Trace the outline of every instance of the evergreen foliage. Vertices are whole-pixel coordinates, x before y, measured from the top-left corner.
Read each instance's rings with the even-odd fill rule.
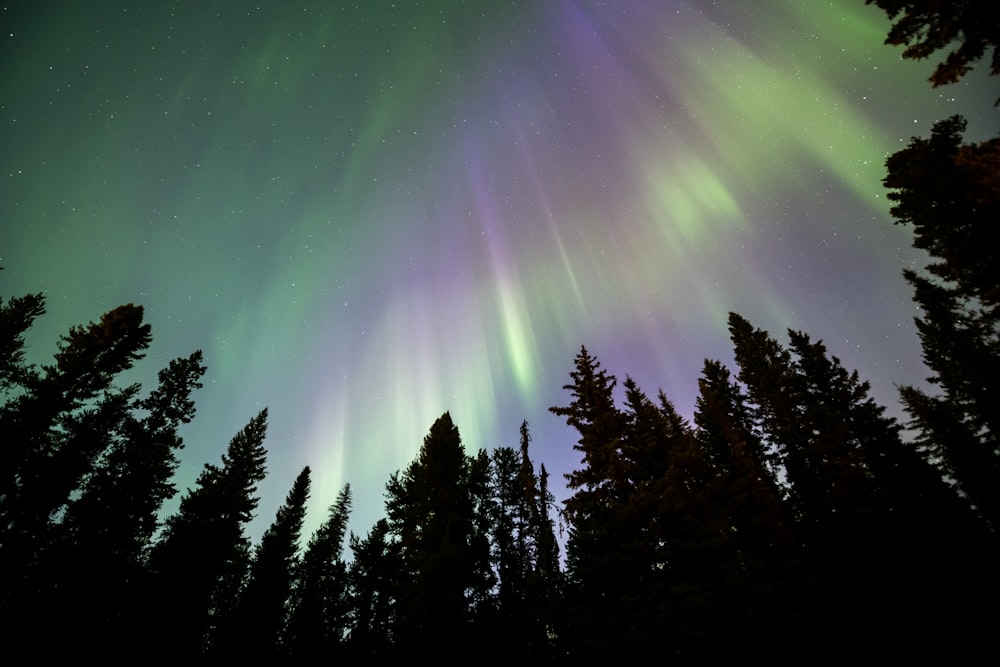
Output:
[[[402,473],[393,475],[387,487],[386,511],[389,531],[399,558],[399,593],[396,597],[396,632],[417,663],[430,662],[445,644],[459,651],[471,649],[474,634],[478,629],[473,622],[477,592],[491,589],[488,544],[478,530],[476,492],[479,485],[485,485],[485,469],[465,453],[458,430],[446,412],[432,426],[415,461]]]
[[[222,458],[222,465],[206,464],[194,487],[182,499],[178,512],[167,519],[161,539],[152,550],[150,562],[154,577],[155,605],[152,610],[158,618],[152,632],[166,633],[158,638],[180,657],[196,656],[204,652],[221,619],[226,618],[246,576],[250,558],[250,543],[244,532],[245,525],[253,518],[258,502],[256,494],[257,484],[264,479],[266,453],[263,443],[266,432],[267,412],[265,408],[234,436]]]
[[[904,58],[922,60],[943,49],[952,48],[943,61],[937,65],[930,79],[934,87],[957,82],[972,69],[973,65],[992,49],[990,60],[991,75],[1000,74],[1000,10],[991,0],[964,0],[957,2],[938,2],[931,0],[866,0],[866,4],[874,4],[885,12],[893,24],[885,43],[890,45],[906,47],[902,54]]]
[[[138,583],[144,576],[148,546],[159,524],[159,513],[164,502],[176,493],[172,479],[178,464],[175,452],[183,446],[177,428],[193,419],[195,410],[191,395],[205,371],[200,351],[174,361],[159,374],[159,386],[146,398],[133,401],[116,428],[117,433],[79,489],[79,495],[69,503],[53,540],[53,550],[44,567],[55,595],[43,597],[47,606],[71,610],[81,621],[67,631],[75,638],[73,645],[104,647],[128,644],[121,639],[135,634],[135,619],[124,611],[140,605]]]
[[[375,524],[364,539],[351,535],[349,544],[354,557],[349,569],[349,578],[352,595],[352,606],[356,613],[352,630],[348,639],[348,647],[351,656],[358,662],[365,661],[375,663],[386,661],[394,656],[394,648],[407,633],[400,631],[397,622],[397,605],[402,588],[401,575],[402,564],[397,543],[391,541],[389,521],[382,517]]]
[[[491,455],[489,532],[491,536],[493,569],[498,583],[495,592],[495,618],[490,622],[491,631],[507,638],[506,644],[498,649],[498,658],[544,660],[553,657],[555,650],[553,637],[556,633],[556,604],[559,583],[558,550],[547,507],[552,501],[543,477],[536,474],[529,455],[530,434],[526,420],[521,426],[519,448],[499,447]]]
[[[79,652],[123,659],[155,644],[175,658],[381,661],[402,659],[423,665],[503,637],[493,656],[506,661],[595,663],[660,654],[729,660],[767,657],[774,646],[824,646],[827,656],[848,655],[860,648],[886,655],[971,655],[992,624],[963,601],[969,590],[996,592],[996,538],[982,519],[988,507],[968,503],[976,484],[958,475],[959,494],[928,459],[928,451],[952,451],[971,428],[925,432],[918,443],[904,443],[900,428],[870,396],[868,385],[803,333],[790,330],[786,346],[734,313],[729,320],[738,373],[706,360],[691,425],[662,392],[653,401],[628,377],[621,406],[615,403],[616,381],[584,347],[575,359],[568,406],[551,408],[577,430],[581,466],[567,476],[571,492],[561,515],[569,529],[565,573],[560,567],[546,467],[534,470],[527,422],[521,426],[519,446],[468,455],[448,412],[433,424],[415,460],[386,486],[386,514],[363,539],[351,534],[351,563],[342,558],[351,502],[347,485],[300,555],[310,472],[304,468],[256,548],[244,533],[257,507],[256,487],[264,477],[266,409],[234,437],[219,465],[207,465],[154,542],[163,501],[173,494],[180,426],[195,415],[191,397],[205,371],[200,352],[171,362],[145,399],[137,386],[117,387],[113,379],[139,357],[150,337],[135,308],[105,316],[100,337],[76,327],[56,365],[39,370],[22,363],[19,340],[39,308],[7,306],[7,378],[19,383],[0,412],[9,440],[1,554],[9,568],[0,613],[23,646],[56,606],[79,617],[63,634],[70,643],[44,645],[36,654],[61,659]],[[935,638],[918,647],[907,640],[914,628]],[[108,366],[102,374],[72,360],[85,357]],[[899,631],[887,631],[880,620],[896,618]],[[42,394],[62,400],[56,407],[40,401]],[[944,470],[962,470],[958,461],[947,459]]]
[[[228,658],[274,660],[280,657],[279,641],[285,627],[287,608],[292,589],[293,577],[298,565],[299,542],[310,490],[310,470],[307,465],[298,475],[284,503],[277,511],[275,519],[265,531],[250,563],[248,579],[229,618],[223,619],[219,637],[213,644],[213,653]]]
[[[913,386],[901,389],[904,404],[922,435],[921,443],[965,493],[994,532],[1000,524],[1000,491],[995,480],[1000,479],[1000,412],[996,409],[1000,396],[1000,268],[991,238],[1000,214],[1000,138],[977,144],[961,144],[965,121],[956,116],[936,124],[930,139],[913,138],[907,148],[888,158],[885,185],[893,190],[888,196],[895,203],[892,212],[898,223],[914,226],[915,246],[926,250],[933,260],[925,274],[909,269],[903,274],[914,287],[915,301],[923,310],[916,322],[925,362],[934,374],[928,379],[942,391],[935,397]]]
[[[40,293],[0,301],[0,634],[11,657],[58,661],[85,658],[134,663],[156,650],[157,659],[436,664],[461,657],[533,664],[604,664],[657,657],[685,662],[772,660],[786,655],[968,661],[990,654],[998,614],[969,600],[996,598],[1000,485],[1000,267],[991,242],[1000,211],[1000,139],[964,144],[965,121],[954,116],[888,159],[885,182],[897,222],[913,226],[915,247],[931,255],[926,271],[905,270],[921,313],[916,325],[936,396],[912,386],[900,389],[915,435],[912,441],[870,394],[869,385],[803,332],[789,330],[785,345],[734,312],[728,319],[736,373],[716,361],[705,361],[691,424],[662,392],[652,400],[627,376],[616,404],[617,382],[583,346],[574,359],[567,406],[549,408],[576,431],[580,466],[566,475],[569,496],[558,510],[544,464],[535,470],[527,421],[521,425],[519,445],[468,454],[449,412],[433,422],[415,459],[386,483],[385,514],[363,538],[350,533],[350,560],[343,555],[353,497],[346,484],[323,522],[300,552],[311,471],[305,467],[256,546],[245,533],[258,505],[257,486],[265,477],[267,410],[263,410],[232,438],[220,464],[207,464],[174,515],[161,522],[163,503],[174,495],[181,427],[195,416],[193,395],[206,371],[200,351],[169,363],[151,392],[119,383],[152,343],[141,306],[124,305],[60,338],[52,365],[27,364],[24,335],[46,308]],[[991,48],[995,74],[1000,17],[994,3],[870,0],[895,20],[888,42],[907,46],[904,57],[923,58],[942,48],[954,48],[931,78],[935,85],[956,81]],[[567,528],[565,571],[561,566],[553,511]]]
[[[308,664],[318,663],[341,654],[351,620],[348,596],[348,568],[342,556],[352,502],[350,486],[346,484],[329,510],[329,516],[311,537],[295,572],[288,623],[284,635],[284,644],[292,658]]]

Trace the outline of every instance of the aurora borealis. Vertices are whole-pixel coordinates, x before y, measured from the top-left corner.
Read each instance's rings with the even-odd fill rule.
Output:
[[[144,305],[155,342],[134,378],[149,387],[168,360],[202,348],[209,369],[195,421],[186,428],[182,489],[260,407],[270,406],[269,464],[258,521],[268,522],[303,464],[313,466],[313,524],[346,481],[355,491],[354,531],[363,533],[382,512],[382,492],[389,474],[409,463],[433,420],[448,409],[470,449],[516,443],[522,418],[532,425],[534,459],[558,474],[575,465],[574,436],[546,407],[567,402],[562,388],[582,343],[619,379],[630,373],[648,393],[662,387],[683,414],[690,414],[703,358],[731,359],[725,315],[733,310],[781,338],[786,328],[805,330],[872,383],[876,398],[897,412],[894,384],[920,383],[926,374],[912,320],[916,310],[899,270],[923,259],[910,248],[910,231],[893,226],[881,182],[886,157],[948,115],[963,113],[974,141],[996,130],[996,87],[980,70],[954,86],[931,89],[932,62],[905,62],[883,42],[890,23],[864,0],[739,2],[682,0],[479,2],[461,0],[251,3],[217,1],[164,3],[17,3],[0,9],[0,266],[0,295],[45,291],[48,310],[29,338],[37,362],[47,361],[60,334],[124,302]]]

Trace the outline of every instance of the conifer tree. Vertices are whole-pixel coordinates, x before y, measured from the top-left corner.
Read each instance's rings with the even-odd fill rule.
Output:
[[[522,624],[527,620],[525,611],[527,578],[532,564],[532,545],[528,530],[527,515],[529,511],[525,495],[520,485],[521,467],[517,452],[509,447],[500,447],[491,452],[492,524],[492,557],[498,580],[496,599],[498,617],[497,630],[512,639],[504,649],[509,649],[523,638],[525,633]]]
[[[475,630],[473,619],[476,592],[490,589],[492,583],[485,580],[489,572],[488,544],[477,529],[477,485],[485,485],[483,466],[465,454],[459,433],[449,414],[445,413],[432,426],[415,461],[401,474],[393,475],[387,487],[386,509],[390,534],[397,540],[401,567],[401,592],[397,599],[397,648],[425,662],[447,651],[461,652],[467,649]]]
[[[567,387],[574,399],[569,406],[552,408],[581,434],[576,448],[583,453],[583,467],[566,476],[574,493],[565,503],[565,515],[570,530],[567,548],[567,579],[566,586],[567,642],[583,659],[600,660],[644,655],[669,634],[676,651],[693,640],[685,629],[670,622],[688,612],[700,613],[698,597],[688,594],[705,579],[699,571],[711,541],[720,528],[712,523],[708,468],[688,426],[661,392],[659,406],[648,399],[630,378],[626,380],[626,410],[615,408],[612,392],[616,380],[600,369],[599,363],[582,348],[571,376],[575,382]]]
[[[921,443],[957,483],[995,533],[1000,525],[1000,412],[996,409],[1000,396],[1000,266],[996,260],[992,235],[1000,214],[1000,138],[977,144],[961,144],[966,122],[958,116],[936,123],[930,139],[913,138],[908,147],[887,159],[888,174],[884,181],[894,205],[891,211],[897,222],[914,226],[914,246],[926,250],[933,260],[924,274],[907,268],[903,274],[914,288],[915,300],[923,312],[916,322],[925,362],[934,374],[928,379],[940,389],[940,395],[929,395],[917,387],[904,387],[900,394],[921,435]]]
[[[979,652],[993,650],[982,644],[997,616],[972,613],[957,597],[975,591],[984,598],[995,597],[1000,588],[995,566],[1000,524],[1000,423],[996,407],[1000,398],[1000,278],[993,237],[1000,210],[1000,137],[979,143],[963,143],[966,121],[957,115],[935,124],[930,138],[912,138],[908,146],[887,159],[886,185],[896,223],[913,226],[915,247],[927,251],[932,260],[923,271],[904,269],[904,278],[914,287],[914,298],[922,313],[915,319],[924,359],[932,374],[927,380],[937,388],[932,393],[910,385],[899,390],[922,452],[956,488],[965,507],[955,508],[956,495],[944,493],[917,462],[890,466],[899,487],[909,488],[914,510],[903,515],[907,523],[937,537],[924,552],[934,585],[921,599],[949,613],[933,615],[939,655],[949,660],[973,659]],[[992,2],[959,3],[961,7],[891,7],[878,2],[891,16],[903,12],[888,41],[911,45],[905,55],[925,55],[945,46],[955,47],[931,79],[935,85],[959,79],[988,47],[993,49],[991,74],[1000,74],[1000,15]],[[969,526],[968,510],[975,511],[979,526]]]
[[[804,334],[790,331],[795,357],[764,331],[754,329],[746,320],[732,313],[729,320],[737,363],[740,367],[739,379],[746,385],[750,400],[754,403],[760,426],[771,447],[775,449],[787,474],[796,519],[806,533],[827,534],[834,525],[866,513],[873,499],[874,482],[864,456],[881,441],[898,440],[898,428],[868,396],[868,385],[842,368],[837,360],[828,358],[821,344],[812,345]]]
[[[994,75],[1000,74],[1000,14],[995,4],[986,0],[971,0],[944,3],[931,0],[866,0],[866,4],[874,4],[885,12],[893,24],[885,43],[897,46],[906,46],[901,57],[922,60],[943,49],[952,48],[944,60],[937,65],[930,79],[934,87],[957,82],[972,69],[974,64],[990,52],[990,72]]]
[[[625,569],[639,573],[628,611],[632,621],[627,631],[635,636],[627,650],[651,650],[660,641],[666,641],[677,654],[718,655],[723,646],[716,636],[725,613],[724,600],[729,600],[726,576],[732,558],[731,531],[714,485],[714,468],[688,425],[661,390],[656,404],[644,394],[630,377],[626,379],[625,409],[628,425],[623,451],[633,488],[631,498],[623,509],[629,558]]]
[[[200,351],[173,361],[159,373],[159,386],[146,397],[130,405],[109,448],[103,453],[54,532],[53,552],[45,562],[46,576],[53,588],[53,594],[42,598],[47,606],[64,608],[80,620],[67,629],[67,646],[78,652],[87,645],[109,656],[120,650],[126,656],[136,620],[128,611],[138,606],[138,582],[142,580],[149,543],[157,527],[160,507],[176,491],[171,479],[178,465],[175,452],[183,445],[177,428],[191,420],[195,411],[191,395],[205,371]]]
[[[293,660],[309,664],[335,659],[340,655],[351,622],[348,595],[348,568],[342,556],[351,506],[350,485],[345,485],[329,510],[329,516],[311,537],[295,573],[289,619],[283,642]]]
[[[617,529],[628,490],[621,450],[625,432],[625,418],[615,407],[613,393],[617,380],[600,367],[600,362],[582,346],[570,375],[573,382],[563,387],[574,397],[568,406],[550,408],[550,412],[563,417],[580,435],[573,448],[582,453],[581,467],[567,474],[567,485],[573,494],[564,502],[563,513],[568,529],[564,598],[566,615],[565,642],[583,654],[610,656],[616,651],[622,633],[618,624],[627,622],[619,608],[621,596],[635,587],[627,585],[621,580],[634,578],[637,573],[623,562],[623,537]]]
[[[730,657],[767,656],[770,646],[791,635],[806,636],[816,594],[814,580],[802,556],[801,547],[783,500],[784,495],[775,473],[775,466],[752,418],[746,396],[727,368],[717,361],[706,360],[700,380],[694,420],[697,427],[696,437],[714,469],[714,491],[726,531],[724,562],[720,578],[727,603],[717,609],[720,629],[726,623],[727,644],[732,650]]]
[[[900,440],[900,428],[869,395],[869,385],[844,369],[837,358],[828,355],[824,346],[799,332],[790,331],[790,351],[734,313],[729,320],[740,373],[763,435],[779,454],[786,475],[796,520],[795,530],[825,584],[824,597],[811,607],[822,612],[813,620],[814,640],[848,652],[860,644],[898,653],[911,626],[933,618],[952,629],[942,635],[953,636],[954,627],[938,613],[938,603],[951,599],[946,582],[937,576],[941,565],[955,561],[956,551],[980,542],[975,535],[957,527],[970,525],[940,477],[920,453]],[[900,620],[901,635],[880,629],[880,619],[890,616]],[[850,641],[837,640],[830,624],[838,617],[851,620],[841,628]],[[946,539],[949,546],[939,550],[939,539]]]
[[[364,539],[351,534],[350,547],[354,557],[348,570],[355,620],[347,642],[348,654],[357,662],[367,661],[372,663],[385,662],[400,655],[408,655],[401,650],[408,647],[398,645],[407,633],[401,629],[397,617],[397,609],[402,592],[409,583],[404,581],[403,565],[398,542],[391,540],[389,520],[382,518],[377,521]]]
[[[150,611],[156,621],[150,626],[154,643],[179,657],[192,657],[203,653],[208,645],[211,633],[235,596],[249,566],[249,541],[243,529],[253,517],[258,503],[257,484],[264,479],[266,453],[263,443],[266,434],[267,412],[265,408],[232,439],[222,459],[222,466],[206,464],[194,487],[182,499],[178,512],[167,519],[162,537],[152,551],[150,562],[154,577]]]
[[[545,645],[541,659],[554,659],[561,652],[560,645],[563,640],[564,615],[562,611],[563,587],[563,576],[560,564],[559,547],[550,510],[555,506],[555,499],[548,486],[549,474],[541,463],[538,477],[537,522],[533,529],[536,542],[536,563],[530,586],[534,617],[538,619],[544,631]]]
[[[491,452],[491,507],[489,531],[491,535],[493,565],[498,583],[495,594],[496,619],[490,623],[490,635],[505,637],[502,647],[498,646],[495,655],[498,659],[527,660],[533,662],[553,659],[556,651],[551,637],[556,633],[560,574],[559,569],[558,548],[548,508],[554,502],[547,488],[547,478],[543,481],[535,472],[529,452],[531,438],[528,424],[525,420],[520,427],[519,449],[500,447]],[[543,467],[542,476],[548,478]]]
[[[0,568],[5,574],[0,589],[0,609],[22,619],[24,614],[11,608],[13,598],[32,599],[30,580],[44,579],[39,572],[32,574],[52,540],[56,520],[97,460],[122,433],[123,425],[139,387],[114,387],[114,380],[142,357],[151,340],[149,324],[144,324],[142,308],[126,304],[103,315],[98,323],[74,327],[60,340],[54,364],[37,369],[23,365],[23,332],[42,311],[42,299],[25,297],[3,307],[3,325],[6,330],[3,381],[18,383],[11,398],[0,410],[0,430],[5,440],[0,452]]]
[[[297,568],[300,536],[310,489],[310,470],[307,465],[298,475],[284,503],[277,511],[275,519],[263,534],[249,567],[249,576],[232,613],[222,621],[222,627],[213,645],[213,652],[220,656],[246,659],[275,660],[283,653],[279,649],[279,639],[284,629],[294,573]]]
[[[45,313],[45,297],[39,293],[10,298],[6,304],[0,296],[0,390],[5,396],[21,390],[35,374],[34,369],[26,365],[24,360],[25,334],[37,318]]]

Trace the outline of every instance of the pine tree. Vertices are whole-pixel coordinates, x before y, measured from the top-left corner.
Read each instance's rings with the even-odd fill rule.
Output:
[[[344,486],[330,510],[328,518],[313,534],[299,563],[295,575],[288,623],[283,642],[292,658],[301,663],[312,664],[335,659],[341,654],[351,620],[348,596],[348,568],[342,556],[351,506],[351,493],[349,484]]]
[[[179,657],[198,656],[207,648],[210,635],[234,598],[249,566],[249,541],[243,529],[253,517],[258,503],[257,484],[264,479],[266,453],[263,444],[266,433],[267,410],[263,409],[232,439],[222,459],[222,466],[206,464],[194,487],[182,498],[179,511],[167,519],[162,537],[152,551],[150,562],[154,577],[150,611],[155,621],[150,628],[154,644]]]
[[[205,371],[200,351],[185,358],[175,360],[159,374],[159,385],[149,396],[130,405],[116,436],[80,489],[79,495],[70,502],[54,534],[53,552],[45,563],[46,578],[53,587],[53,595],[42,597],[49,608],[60,607],[80,620],[67,629],[67,642],[61,645],[79,653],[84,646],[93,646],[95,653],[128,655],[135,617],[127,611],[137,606],[149,543],[158,525],[158,516],[163,502],[176,492],[171,479],[178,465],[176,450],[183,446],[177,428],[193,419],[195,410],[191,395]]]
[[[24,360],[25,334],[37,318],[45,313],[45,297],[39,293],[9,299],[6,304],[0,299],[0,390],[5,395],[22,390],[35,375],[34,369],[26,365]]]
[[[400,627],[397,613],[401,595],[410,581],[404,581],[405,575],[399,545],[390,535],[390,524],[386,518],[379,519],[364,539],[351,534],[350,545],[353,557],[349,570],[349,577],[355,621],[347,643],[350,656],[357,662],[384,663],[401,656],[413,657],[397,645],[406,634]]]
[[[885,43],[896,46],[906,46],[902,58],[921,60],[942,49],[949,48],[953,49],[936,68],[930,79],[934,87],[957,82],[991,49],[991,75],[1000,74],[1000,13],[994,3],[982,0],[943,3],[929,0],[866,0],[866,4],[874,4],[885,12],[893,24]]]
[[[626,404],[622,412],[615,407],[612,392],[616,380],[603,371],[584,348],[575,360],[574,383],[566,387],[575,399],[569,406],[550,409],[563,417],[581,434],[576,448],[584,453],[583,467],[567,476],[573,495],[565,502],[565,515],[570,531],[567,547],[567,642],[577,653],[577,658],[598,661],[631,656],[639,658],[667,640],[673,651],[684,651],[696,645],[705,646],[692,615],[705,617],[711,555],[722,532],[711,504],[710,465],[701,452],[690,429],[661,391],[658,406],[645,396],[631,379],[625,380]]]
[[[574,397],[568,406],[550,408],[550,412],[563,417],[580,436],[573,448],[582,453],[581,467],[567,474],[567,485],[573,494],[564,502],[563,515],[568,528],[565,597],[566,626],[563,639],[566,645],[574,648],[579,656],[589,655],[599,660],[616,652],[628,620],[620,609],[622,596],[634,590],[635,570],[627,566],[624,537],[619,529],[622,508],[629,491],[621,449],[625,433],[625,418],[615,407],[613,393],[617,380],[601,368],[600,363],[582,346],[570,375],[574,382],[563,387]]]
[[[1000,524],[1000,414],[996,407],[1000,398],[1000,273],[992,239],[996,219],[1000,219],[1000,138],[977,144],[961,144],[965,121],[956,116],[936,124],[930,139],[912,139],[908,147],[887,159],[886,187],[893,190],[888,196],[895,204],[891,211],[897,222],[914,226],[914,246],[926,250],[933,259],[926,274],[907,269],[903,274],[915,289],[915,300],[924,313],[916,320],[925,362],[934,374],[929,379],[942,393],[934,397],[915,387],[902,388],[903,402],[922,435],[921,443],[942,466],[945,473],[956,482],[995,532]]]
[[[825,594],[811,607],[824,612],[813,621],[818,634],[814,639],[848,652],[861,645],[897,654],[909,645],[905,639],[915,626],[936,618],[939,636],[954,637],[955,627],[940,615],[938,603],[952,600],[948,582],[939,577],[941,565],[956,563],[956,549],[983,544],[975,535],[963,529],[970,523],[939,475],[917,450],[900,439],[900,428],[869,395],[869,385],[828,355],[824,346],[799,332],[790,331],[790,352],[762,331],[753,329],[747,321],[733,313],[729,322],[741,375],[765,439],[778,452],[786,476],[796,521],[796,533],[824,582]],[[879,630],[879,618],[899,618],[902,635]],[[828,625],[839,617],[851,620],[841,628],[849,641],[837,638]],[[947,653],[945,646],[947,638],[936,647]]]
[[[0,455],[0,569],[6,574],[0,587],[0,610],[15,619],[25,619],[24,609],[16,609],[15,599],[30,600],[34,597],[30,580],[43,580],[37,568],[52,540],[58,518],[99,457],[119,438],[139,387],[114,387],[114,380],[142,357],[151,340],[149,324],[144,324],[142,307],[125,305],[104,314],[99,322],[73,328],[60,341],[54,363],[38,370],[23,365],[23,332],[42,311],[42,299],[25,297],[4,307],[4,382],[17,382],[13,397],[0,410],[0,431],[5,439]]]
[[[297,568],[299,544],[310,488],[310,470],[307,465],[298,475],[284,503],[277,511],[275,519],[263,534],[249,567],[249,576],[241,591],[233,612],[221,622],[221,628],[213,645],[213,654],[221,657],[242,659],[275,660],[285,652],[279,649],[279,641],[284,629],[294,573]]]
[[[555,499],[548,486],[549,473],[541,463],[538,477],[537,518],[532,530],[536,541],[536,564],[530,585],[533,614],[538,620],[544,631],[545,639],[545,647],[540,659],[554,661],[561,652],[564,630],[564,615],[562,611],[563,589],[563,575],[560,564],[559,547],[550,510],[555,506]]]
[[[416,459],[402,475],[394,474],[387,487],[386,508],[390,532],[398,543],[403,591],[397,599],[397,648],[420,662],[427,663],[444,652],[458,653],[467,649],[474,633],[473,614],[476,592],[490,589],[493,583],[485,580],[489,572],[488,543],[477,528],[477,485],[485,485],[485,470],[464,453],[459,432],[446,412],[432,426]]]

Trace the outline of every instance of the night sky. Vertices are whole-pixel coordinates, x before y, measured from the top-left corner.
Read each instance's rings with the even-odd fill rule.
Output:
[[[924,262],[911,248],[911,232],[892,224],[882,183],[885,158],[947,116],[961,112],[970,120],[968,139],[984,139],[997,131],[996,85],[980,71],[936,91],[926,80],[937,60],[912,63],[883,42],[890,24],[882,12],[857,0],[476,2],[456,0],[329,2],[15,2],[0,9],[0,266],[0,295],[45,292],[48,310],[29,336],[33,360],[49,361],[59,335],[123,303],[142,304],[153,327],[153,346],[132,379],[152,388],[156,372],[174,358],[202,348],[209,368],[195,421],[186,428],[180,486],[189,485],[205,462],[216,462],[234,433],[264,406],[270,407],[269,472],[254,533],[263,530],[303,464],[314,467],[310,530],[347,481],[354,490],[353,531],[364,533],[381,514],[388,475],[410,463],[434,419],[450,410],[469,450],[516,444],[522,419],[532,426],[534,458],[559,476],[578,463],[574,433],[546,409],[570,401],[563,389],[581,343],[620,379],[629,373],[651,395],[661,386],[685,416],[693,409],[698,374],[706,357],[732,364],[725,316],[733,310],[782,339],[787,328],[804,329],[872,383],[876,398],[898,414],[895,385],[921,382],[925,375],[912,318],[917,312],[900,270]]]

